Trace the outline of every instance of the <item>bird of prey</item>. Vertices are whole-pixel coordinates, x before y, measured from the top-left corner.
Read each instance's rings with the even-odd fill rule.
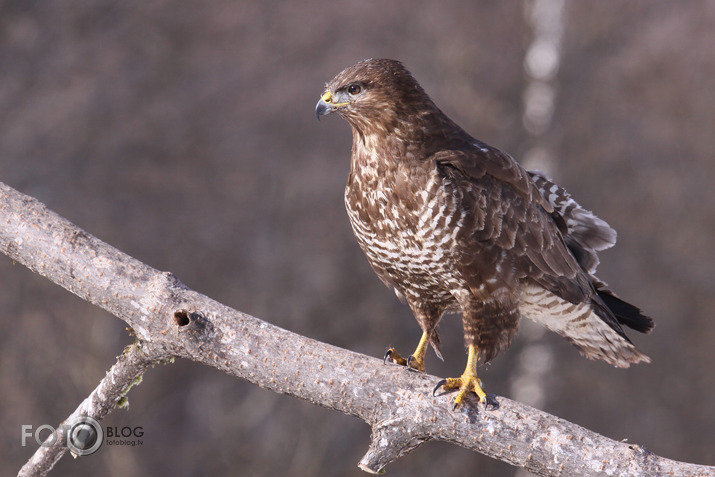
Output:
[[[384,359],[424,372],[425,353],[429,343],[441,359],[438,323],[445,312],[461,312],[468,360],[462,377],[442,379],[434,390],[458,390],[454,407],[459,407],[467,394],[473,391],[484,405],[496,404],[482,389],[476,370],[479,359],[487,362],[511,343],[522,315],[540,323],[572,342],[589,359],[600,359],[619,368],[651,360],[635,348],[624,332],[623,325],[647,334],[654,323],[636,307],[618,298],[594,275],[598,260],[596,252],[614,245],[617,233],[606,223],[574,201],[569,193],[542,173],[525,170],[513,157],[470,136],[437,107],[407,69],[398,60],[368,59],[347,68],[328,83],[316,107],[317,117],[336,112],[351,125],[353,139],[350,169],[344,201],[355,237],[379,278],[409,305],[423,333],[416,350],[406,359],[391,347]]]

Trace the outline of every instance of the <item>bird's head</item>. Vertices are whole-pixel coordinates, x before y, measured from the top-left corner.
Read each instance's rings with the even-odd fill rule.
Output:
[[[369,59],[360,62],[344,70],[326,85],[324,92],[316,106],[316,115],[319,120],[321,116],[336,112],[362,133],[368,133],[374,128],[392,131],[399,122],[420,113],[420,109],[436,108],[427,95],[410,73],[399,61],[387,59]]]
[[[387,59],[367,59],[345,69],[325,86],[324,92],[316,106],[317,117],[336,112],[352,126],[355,140],[375,139],[379,141],[390,141],[404,145],[421,144],[426,154],[432,149],[453,146],[458,143],[473,141],[467,134],[440,111],[411,74],[399,61]]]

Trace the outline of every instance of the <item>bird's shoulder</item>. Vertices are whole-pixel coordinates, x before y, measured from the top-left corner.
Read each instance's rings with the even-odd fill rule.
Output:
[[[498,149],[476,141],[473,146],[441,151],[434,155],[437,166],[443,175],[462,191],[463,201],[470,201],[473,223],[469,223],[471,233],[462,239],[466,248],[473,246],[475,241],[482,245],[487,244],[499,250],[507,250],[521,277],[534,281],[545,288],[574,303],[582,302],[590,288],[581,269],[563,240],[567,230],[564,220],[548,199],[539,189],[531,174],[510,156]]]
[[[438,151],[431,157],[442,174],[467,185],[471,183],[484,183],[486,178],[493,187],[498,185],[500,189],[513,192],[528,202],[532,202],[540,206],[546,212],[550,214],[554,211],[552,204],[544,198],[528,172],[514,159],[508,154],[494,147],[474,139],[472,143],[458,147]]]

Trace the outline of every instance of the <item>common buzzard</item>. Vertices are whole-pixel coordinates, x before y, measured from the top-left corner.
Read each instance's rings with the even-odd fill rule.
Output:
[[[316,108],[317,117],[336,112],[351,125],[353,138],[351,165],[345,193],[345,203],[354,234],[378,277],[409,305],[423,332],[416,350],[406,360],[391,348],[384,359],[422,371],[428,342],[441,358],[437,326],[445,311],[461,311],[468,362],[462,377],[441,380],[435,389],[458,389],[455,409],[469,392],[475,392],[482,403],[490,404],[475,371],[479,357],[487,362],[509,345],[523,315],[566,337],[588,358],[602,360],[619,368],[650,360],[627,339],[622,324],[646,334],[654,327],[653,321],[634,306],[619,299],[593,275],[598,263],[596,252],[614,245],[617,234],[610,226],[574,201],[568,193],[542,173],[527,171],[509,155],[470,136],[440,110],[400,62],[386,59],[369,59],[343,70],[327,84]]]

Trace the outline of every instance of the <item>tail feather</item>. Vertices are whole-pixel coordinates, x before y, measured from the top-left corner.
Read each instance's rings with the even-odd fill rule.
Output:
[[[644,333],[649,333],[654,327],[654,323],[653,319],[643,314],[641,310],[637,307],[620,299],[608,289],[597,287],[596,291],[599,297],[610,310],[616,318],[618,322],[635,330]]]
[[[522,314],[566,338],[579,349],[588,359],[599,359],[618,367],[627,367],[631,364],[651,361],[648,357],[637,350],[625,334],[618,319],[598,296],[594,296],[590,302],[575,304],[536,284],[528,284],[523,288],[520,304]]]
[[[554,183],[543,173],[536,171],[528,171],[542,196],[552,207],[551,216],[562,234],[566,246],[585,276],[581,276],[582,291],[590,298],[583,302],[570,298],[555,288],[531,285],[524,287],[520,308],[522,313],[567,338],[588,357],[602,360],[619,367],[628,367],[631,363],[650,362],[650,358],[636,350],[622,327],[626,326],[640,332],[649,333],[655,325],[651,318],[643,314],[640,309],[620,299],[599,280],[594,275],[599,262],[597,252],[615,245],[617,232],[604,221],[578,204],[565,189]]]

